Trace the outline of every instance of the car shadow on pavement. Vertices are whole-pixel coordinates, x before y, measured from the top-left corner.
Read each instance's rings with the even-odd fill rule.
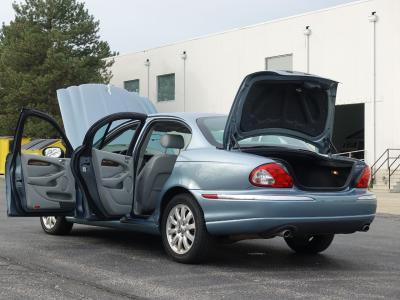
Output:
[[[302,255],[294,253],[287,247],[283,241],[277,238],[268,240],[255,240],[243,241],[231,244],[217,244],[213,247],[207,260],[202,263],[202,265],[249,270],[249,269],[258,270],[272,269],[275,271],[297,270],[305,270],[312,271],[313,269],[320,270],[351,270],[363,268],[355,263],[350,257],[339,255],[332,255],[336,252],[327,250],[324,254],[314,255]],[[79,237],[84,237],[86,242],[84,247],[110,247],[130,252],[134,255],[138,251],[143,252],[150,256],[154,256],[154,258],[165,259],[166,263],[175,263],[168,259],[163,249],[160,237],[152,235],[120,230],[91,227],[79,227],[73,229],[70,238]]]
[[[307,255],[295,253],[286,247],[285,242],[277,240],[264,240],[244,241],[229,245],[218,245],[212,253],[208,263],[217,266],[228,266],[237,268],[266,269],[272,269],[276,271],[282,270],[283,271],[299,269],[305,269],[310,270],[314,269],[323,270],[338,270],[355,269],[351,261],[338,258],[338,256],[332,256],[327,252],[315,255]]]

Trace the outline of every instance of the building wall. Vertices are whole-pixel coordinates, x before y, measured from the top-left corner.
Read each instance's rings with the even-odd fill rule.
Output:
[[[336,104],[365,103],[365,133],[366,159],[370,164],[373,160],[373,51],[373,23],[369,22],[368,17],[375,10],[378,17],[376,25],[376,60],[377,146],[376,157],[389,147],[400,147],[400,91],[397,87],[400,83],[400,0],[371,0],[357,2],[230,31],[130,54],[114,57],[112,84],[122,87],[125,80],[140,79],[140,94],[148,97],[153,101],[160,112],[181,111],[196,111],[228,113],[238,87],[244,76],[255,71],[264,70],[266,57],[288,54],[293,54],[293,71],[307,71],[307,53],[305,27],[309,25],[312,32],[309,38],[309,68],[310,73],[330,78],[340,82]],[[175,101],[157,102],[156,76],[175,72]],[[183,50],[188,54],[185,63],[181,56]],[[151,66],[146,67],[144,62],[148,58]]]

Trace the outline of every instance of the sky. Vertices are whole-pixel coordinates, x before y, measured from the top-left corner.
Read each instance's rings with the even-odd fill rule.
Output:
[[[90,13],[94,15],[96,19],[100,20],[100,32],[101,38],[108,41],[112,50],[120,53],[120,54],[144,50],[183,40],[245,26],[315,10],[351,2],[355,0],[79,0],[85,3]],[[0,0],[0,23],[9,23],[14,17],[12,6],[13,0]]]

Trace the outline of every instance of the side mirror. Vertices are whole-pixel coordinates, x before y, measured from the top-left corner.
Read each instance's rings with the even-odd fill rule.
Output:
[[[60,158],[64,156],[64,152],[61,148],[57,147],[48,147],[50,148],[45,148],[43,151],[43,155],[47,157]]]

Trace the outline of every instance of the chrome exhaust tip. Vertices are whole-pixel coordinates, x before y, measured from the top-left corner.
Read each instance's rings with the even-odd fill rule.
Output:
[[[367,224],[363,226],[362,229],[363,232],[367,232],[369,230],[370,226],[371,225]]]
[[[292,237],[292,231],[290,230],[284,230],[278,234],[280,236],[284,238],[288,238]]]

